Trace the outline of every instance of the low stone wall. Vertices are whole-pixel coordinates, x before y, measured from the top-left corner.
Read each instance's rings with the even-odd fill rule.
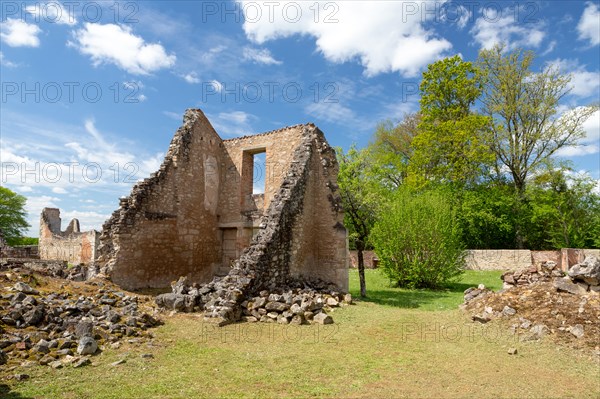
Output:
[[[363,251],[364,267],[370,269],[374,269],[378,267],[378,263],[379,259],[374,251]],[[354,268],[358,268],[358,255],[356,250],[350,250],[349,253],[350,264],[349,267]]]
[[[24,258],[35,259],[39,258],[38,247],[37,245],[22,245],[12,247],[8,246],[0,247],[0,258]]]
[[[466,268],[469,270],[520,270],[529,268],[532,264],[532,255],[530,250],[468,250],[467,259],[466,257],[467,264]]]
[[[467,270],[498,270],[513,271],[526,270],[532,268],[540,270],[542,264],[550,261],[556,263],[558,269],[565,271],[569,270],[573,265],[580,263],[584,260],[586,256],[595,256],[600,258],[600,249],[582,249],[564,248],[560,250],[549,251],[513,250],[467,250]]]

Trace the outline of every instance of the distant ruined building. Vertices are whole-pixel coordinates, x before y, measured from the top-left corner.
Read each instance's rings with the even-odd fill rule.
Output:
[[[38,249],[40,259],[45,260],[60,260],[68,262],[72,264],[88,264],[92,262],[96,259],[96,251],[99,245],[100,233],[94,230],[83,232],[80,231],[80,225],[78,219],[72,219],[65,231],[61,230],[61,225],[60,210],[56,208],[43,208],[40,218],[40,231]]]
[[[130,195],[120,200],[120,206],[104,224],[96,263],[111,280],[125,288],[165,287],[183,275],[193,282],[206,283],[220,276],[217,296],[230,306],[246,294],[265,289],[274,289],[291,281],[318,279],[333,284],[344,290],[348,290],[348,256],[347,237],[337,182],[338,166],[334,151],[327,143],[322,132],[314,124],[296,125],[265,133],[226,140],[220,138],[201,110],[186,110],[183,125],[177,131],[159,170],[134,186]],[[265,152],[266,160],[264,194],[253,194],[255,155]]]

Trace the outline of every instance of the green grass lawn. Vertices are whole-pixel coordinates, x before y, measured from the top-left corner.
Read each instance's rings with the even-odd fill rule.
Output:
[[[461,281],[449,285],[447,289],[437,290],[412,290],[396,288],[391,288],[389,280],[378,270],[368,269],[364,271],[367,284],[367,297],[363,301],[384,305],[405,308],[416,308],[422,310],[455,310],[463,301],[463,293],[467,288],[483,284],[494,291],[502,288],[501,271],[475,271],[467,270],[461,277]],[[359,298],[360,293],[358,271],[350,270],[350,290],[354,298]]]
[[[495,289],[500,287],[499,272],[467,272],[459,283],[441,291],[391,289],[386,279],[375,270],[367,270],[368,298],[332,313],[336,324],[325,326],[289,326],[242,323],[219,328],[204,324],[198,315],[180,314],[167,318],[165,324],[156,330],[154,345],[126,345],[117,351],[108,349],[93,358],[93,365],[81,369],[36,367],[24,371],[32,376],[30,380],[0,387],[0,398],[204,398],[227,397],[236,398],[271,397],[302,398],[308,397],[351,398],[596,398],[600,395],[598,363],[584,354],[546,342],[521,342],[500,326],[472,324],[456,307],[462,302],[462,290],[480,283]],[[351,271],[351,291],[356,295],[358,278],[356,271]],[[518,347],[518,355],[507,355],[508,347]],[[117,367],[109,364],[121,358],[128,360]],[[141,353],[153,353],[154,359],[141,359]]]

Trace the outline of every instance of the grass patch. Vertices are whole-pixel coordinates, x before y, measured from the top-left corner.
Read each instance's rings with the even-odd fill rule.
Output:
[[[0,396],[10,398],[217,398],[304,398],[308,397],[375,398],[461,398],[474,396],[484,398],[535,398],[558,397],[596,398],[600,393],[598,364],[580,352],[558,347],[549,342],[521,342],[502,327],[493,324],[479,325],[470,323],[456,307],[461,301],[464,288],[482,283],[495,289],[499,287],[498,272],[467,272],[459,283],[439,291],[393,289],[377,270],[368,270],[366,274],[369,297],[352,306],[337,310],[333,314],[335,324],[327,326],[289,326],[241,323],[219,328],[202,323],[201,317],[193,314],[179,314],[167,319],[165,324],[156,330],[154,346],[135,346],[127,344],[117,351],[108,349],[93,358],[93,365],[80,369],[65,368],[57,371],[44,367],[10,371],[31,374],[31,380],[0,387]],[[355,295],[358,290],[357,271],[351,270],[351,290]],[[123,357],[127,358],[127,363],[114,367],[109,364]],[[511,356],[506,353],[509,347],[518,347],[519,355]],[[154,359],[141,359],[140,354],[150,352],[154,355]]]
[[[412,289],[393,288],[385,275],[378,269],[367,269],[364,274],[367,281],[367,297],[361,300],[382,305],[404,308],[416,308],[427,311],[456,309],[463,301],[463,293],[467,288],[483,284],[490,289],[497,290],[503,286],[499,276],[503,273],[499,271],[477,271],[467,270],[461,277],[460,281],[450,284],[442,290]],[[350,290],[354,298],[359,298],[360,292],[358,274],[356,270],[351,270],[350,275]]]

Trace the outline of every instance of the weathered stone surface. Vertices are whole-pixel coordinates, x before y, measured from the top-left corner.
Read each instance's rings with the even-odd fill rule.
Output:
[[[544,337],[550,330],[548,328],[545,324],[537,324],[533,326],[532,326],[530,330],[532,337],[536,339],[540,339]]]
[[[27,284],[22,282],[18,282],[14,285],[13,289],[22,293],[30,295],[36,295],[40,293],[38,291]]]
[[[516,310],[514,308],[507,306],[505,306],[502,312],[504,316],[513,316],[515,313],[516,315]]]
[[[78,368],[86,366],[90,364],[91,364],[91,360],[89,358],[85,357],[83,358],[82,358],[73,362],[72,365],[73,368]]]
[[[59,369],[63,367],[63,365],[61,361],[56,360],[49,363],[48,366],[49,366],[53,369]]]
[[[587,256],[584,261],[580,263],[575,265],[569,270],[568,274],[573,280],[577,280],[582,281],[589,285],[593,285],[596,286],[600,285],[600,259],[593,256]]]
[[[516,355],[518,352],[517,348],[509,348],[507,352],[510,355]]]
[[[99,251],[101,271],[126,288],[163,287],[183,275],[193,282],[206,285],[197,289],[207,318],[242,317],[241,304],[266,289],[273,294],[290,280],[319,279],[333,284],[339,290],[346,290],[348,282],[346,236],[340,197],[336,181],[338,168],[335,152],[327,143],[322,132],[312,124],[294,126],[258,135],[225,140],[220,138],[200,110],[188,110],[184,117],[184,124],[176,133],[163,163],[157,172],[134,187],[130,196],[121,200],[120,207],[104,225]],[[252,195],[253,155],[266,150],[266,167],[269,172],[263,195]],[[290,297],[267,301],[290,304]]]
[[[273,311],[282,312],[288,309],[289,309],[289,305],[279,302],[268,302],[265,307],[265,309],[269,311]]]
[[[576,325],[571,327],[570,326],[569,332],[577,338],[580,338],[584,336],[584,329],[583,325],[579,324]]]
[[[323,324],[323,325],[327,324],[331,324],[333,323],[333,319],[328,315],[325,313],[322,312],[317,314],[313,317],[313,321],[319,324]]]
[[[161,307],[173,310],[188,312],[192,312],[195,302],[195,298],[189,295],[184,294],[172,293],[166,293],[164,294],[158,295],[155,299],[156,304]]]
[[[32,309],[28,311],[22,316],[23,320],[26,325],[36,325],[40,323],[43,319],[44,317],[44,307],[42,306],[37,306]]]
[[[84,355],[93,354],[97,351],[98,347],[96,342],[94,338],[87,336],[83,336],[79,341],[77,349],[77,353],[80,355]]]
[[[48,341],[42,339],[32,347],[32,351],[35,352],[46,354],[46,353],[50,352],[49,343]]]
[[[97,248],[99,244],[100,233],[94,230],[85,232],[81,232],[79,226],[79,222],[76,218],[72,220],[65,231],[61,231],[61,225],[60,210],[56,208],[44,208],[41,213],[40,220],[39,255],[40,259],[45,260],[60,260],[68,262],[75,265],[84,264],[88,264],[94,261]],[[72,275],[72,280],[77,281],[83,281],[88,277],[87,269],[77,269]]]
[[[559,291],[568,292],[572,294],[581,295],[586,293],[586,290],[582,287],[572,282],[570,278],[566,277],[564,278],[558,278],[554,280],[554,287]]]
[[[93,326],[93,325],[92,321],[88,320],[82,320],[76,325],[75,332],[77,338],[81,338],[87,336],[92,336]]]

